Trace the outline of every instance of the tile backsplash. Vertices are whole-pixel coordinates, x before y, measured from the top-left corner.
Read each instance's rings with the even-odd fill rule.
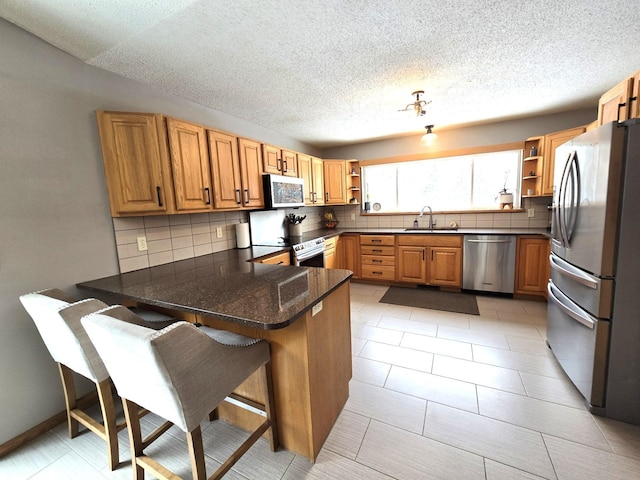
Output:
[[[236,244],[235,224],[248,221],[247,212],[223,212],[162,216],[153,216],[118,218],[113,219],[118,259],[121,273],[140,269],[235,248]],[[141,236],[146,236],[148,251],[138,251],[136,239]],[[219,239],[216,234],[219,226],[223,235]]]
[[[121,273],[236,248],[235,224],[248,222],[248,213],[243,211],[161,216],[113,218],[118,258]],[[437,226],[447,226],[452,222],[456,222],[460,228],[544,228],[548,226],[550,214],[547,208],[551,198],[524,198],[524,212],[469,213],[465,214],[433,214]],[[302,223],[303,232],[312,231],[323,227],[323,215],[329,208],[333,209],[341,228],[407,228],[412,226],[417,215],[360,215],[360,205],[326,206],[282,210],[283,218],[290,213],[307,217]],[[136,239],[141,236],[146,236],[148,251],[138,251]],[[418,218],[420,226],[426,226],[429,217]],[[528,209],[534,209],[534,217],[528,217]],[[222,233],[221,239],[216,236],[218,226]]]
[[[437,226],[449,226],[451,222],[455,222],[460,228],[545,228],[549,225],[550,213],[547,208],[551,201],[551,197],[542,197],[538,198],[525,198],[523,207],[524,211],[513,212],[506,210],[501,212],[483,213],[476,213],[434,214],[433,219]],[[334,206],[333,209],[339,222],[338,227],[343,228],[405,228],[412,227],[417,215],[386,215],[382,214],[370,215],[359,215],[360,206],[351,205]],[[428,225],[428,214],[418,219],[419,226],[423,227]],[[534,209],[534,217],[528,216],[528,209]]]

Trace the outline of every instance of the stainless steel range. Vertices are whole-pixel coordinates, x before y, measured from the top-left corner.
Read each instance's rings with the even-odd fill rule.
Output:
[[[249,212],[249,221],[251,232],[252,245],[260,246],[291,247],[291,265],[301,266],[324,267],[325,237],[316,237],[312,235],[292,236],[287,235],[285,211],[281,210],[270,210],[268,211],[255,211]]]

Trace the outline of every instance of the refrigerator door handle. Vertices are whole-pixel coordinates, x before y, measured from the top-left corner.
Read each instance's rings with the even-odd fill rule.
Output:
[[[566,236],[566,226],[565,222],[566,212],[566,186],[568,179],[568,171],[571,165],[571,156],[570,154],[565,163],[562,175],[559,183],[557,209],[557,221],[559,241],[560,241],[562,247],[569,247],[568,240]]]
[[[584,311],[567,297],[550,281],[547,287],[549,298],[549,300],[553,302],[567,315],[580,323],[590,329],[594,329],[597,322],[597,319]]]
[[[580,173],[577,154],[574,150],[570,156],[570,167],[568,173],[569,177],[567,183],[571,183],[569,221],[565,228],[565,232],[567,239],[567,246],[572,238],[576,226],[580,201]]]
[[[552,269],[564,276],[569,277],[579,283],[589,288],[596,290],[598,289],[598,282],[594,280],[591,276],[587,274],[567,263],[561,260],[556,255],[550,255],[550,265]]]

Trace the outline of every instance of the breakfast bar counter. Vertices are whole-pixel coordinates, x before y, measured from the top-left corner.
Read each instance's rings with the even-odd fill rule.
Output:
[[[249,261],[262,253],[249,249],[227,251],[80,283],[76,287],[113,304],[137,305],[167,313],[184,320],[267,340],[271,347],[272,369],[278,431],[281,446],[314,461],[348,397],[348,384],[351,377],[351,348],[349,282],[352,272],[345,270],[269,265]],[[243,410],[223,402],[219,409],[220,417],[243,428],[251,428],[256,420]],[[257,374],[238,388],[238,392],[263,404],[265,389]]]

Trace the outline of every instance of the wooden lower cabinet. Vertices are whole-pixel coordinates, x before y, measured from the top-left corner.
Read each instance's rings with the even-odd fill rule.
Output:
[[[338,240],[337,247],[337,254],[339,262],[339,268],[345,269],[353,272],[353,278],[360,278],[360,242],[358,234],[341,234]]]
[[[462,235],[451,235],[399,235],[398,240],[397,255],[398,259],[396,281],[403,282],[460,288],[462,284]]]
[[[395,235],[360,235],[360,246],[361,278],[388,281],[394,281],[396,276],[396,266]]]
[[[432,285],[458,287],[462,286],[462,252],[461,248],[453,247],[430,247],[430,261],[428,271],[428,283]]]
[[[254,338],[265,338],[270,344],[273,384],[279,440],[282,447],[294,453],[301,455],[314,462],[349,396],[349,381],[352,375],[349,283],[347,282],[322,300],[322,309],[314,315],[310,309],[287,327],[275,330],[264,330],[199,315],[197,321],[211,327],[230,331]],[[224,402],[218,407],[220,418],[247,429],[255,428],[262,419],[257,419],[238,407]],[[238,388],[239,392],[260,403],[264,403],[264,389],[251,377]]]
[[[515,293],[517,294],[541,296],[547,298],[547,285],[549,278],[549,268],[550,270],[549,258],[550,244],[548,239],[540,236],[518,236],[517,240],[515,284]]]
[[[337,247],[338,237],[332,237],[325,240],[325,253],[324,264],[325,268],[339,268],[339,262],[338,258]]]
[[[279,265],[291,265],[291,260],[290,253],[287,251],[270,256],[259,260],[259,263]]]
[[[426,263],[427,247],[415,246],[398,246],[397,258],[398,260],[398,268],[397,281],[423,284],[427,283],[427,272]]]

